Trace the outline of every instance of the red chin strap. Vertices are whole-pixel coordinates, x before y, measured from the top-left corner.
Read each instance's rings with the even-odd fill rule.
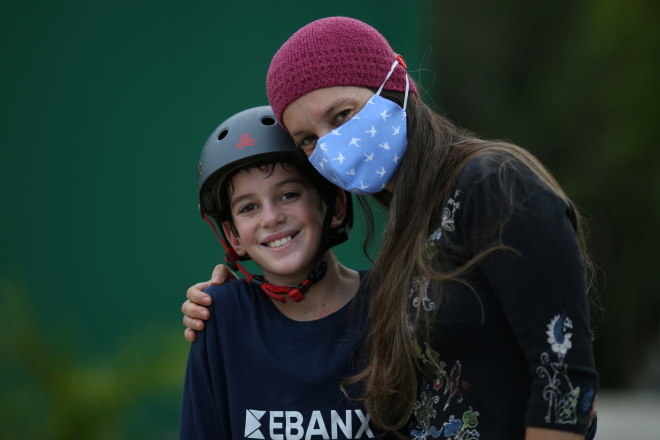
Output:
[[[239,270],[245,277],[245,282],[257,284],[266,295],[279,302],[286,303],[288,297],[295,302],[299,302],[305,299],[305,294],[314,283],[321,280],[325,275],[327,268],[327,262],[321,261],[305,280],[295,287],[285,286],[279,286],[268,283],[262,276],[249,273],[238,261],[239,256],[232,247],[227,244],[211,219],[207,216],[205,212],[202,212],[203,219],[208,223],[216,237],[225,251],[225,261],[232,270]]]
[[[257,275],[252,277],[251,281],[259,285],[262,290],[269,296],[274,299],[283,303],[287,302],[286,297],[288,296],[293,302],[299,302],[305,299],[305,294],[311,285],[312,283],[310,279],[306,279],[296,287],[282,286],[273,285],[267,282],[261,276]]]

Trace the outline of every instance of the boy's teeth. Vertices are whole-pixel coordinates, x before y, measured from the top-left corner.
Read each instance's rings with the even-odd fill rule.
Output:
[[[292,238],[293,237],[290,236],[268,243],[268,246],[272,248],[276,248],[282,246],[292,240]]]

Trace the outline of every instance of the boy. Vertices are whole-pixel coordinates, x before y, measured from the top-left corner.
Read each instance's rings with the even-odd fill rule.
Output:
[[[357,395],[356,390],[341,390],[341,380],[354,374],[354,352],[365,324],[364,295],[357,295],[361,274],[340,264],[329,248],[346,240],[352,221],[351,198],[318,175],[285,132],[277,125],[269,107],[258,107],[236,114],[220,125],[209,138],[201,154],[199,174],[200,211],[211,226],[210,215],[222,229],[218,237],[227,251],[227,262],[247,275],[245,280],[236,280],[208,289],[214,300],[206,330],[200,333],[190,352],[184,391],[180,432],[180,439],[214,438],[232,439],[374,438],[366,412],[349,396]],[[253,259],[263,272],[261,276],[250,275],[237,260]]]

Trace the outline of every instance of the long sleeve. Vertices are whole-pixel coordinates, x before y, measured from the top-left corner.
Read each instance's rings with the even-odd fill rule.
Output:
[[[473,256],[491,246],[504,246],[487,256],[479,266],[480,271],[494,293],[527,364],[527,369],[532,381],[525,416],[525,425],[583,433],[586,431],[592,403],[597,387],[597,376],[594,365],[587,301],[585,271],[581,257],[574,225],[574,216],[568,204],[539,181],[528,169],[515,164],[509,164],[485,174],[475,181],[466,197],[462,212],[463,231],[467,231],[469,235],[464,237]],[[501,191],[503,181],[508,191]]]

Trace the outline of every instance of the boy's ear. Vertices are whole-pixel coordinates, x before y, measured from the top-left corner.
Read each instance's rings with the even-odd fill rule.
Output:
[[[335,202],[332,220],[331,223],[331,228],[335,228],[340,226],[344,220],[347,213],[347,195],[345,191],[339,188],[337,190],[337,196]]]
[[[247,253],[242,245],[240,237],[235,229],[232,224],[228,221],[224,221],[222,224],[222,229],[227,239],[227,240],[234,250],[239,256],[245,256]]]

